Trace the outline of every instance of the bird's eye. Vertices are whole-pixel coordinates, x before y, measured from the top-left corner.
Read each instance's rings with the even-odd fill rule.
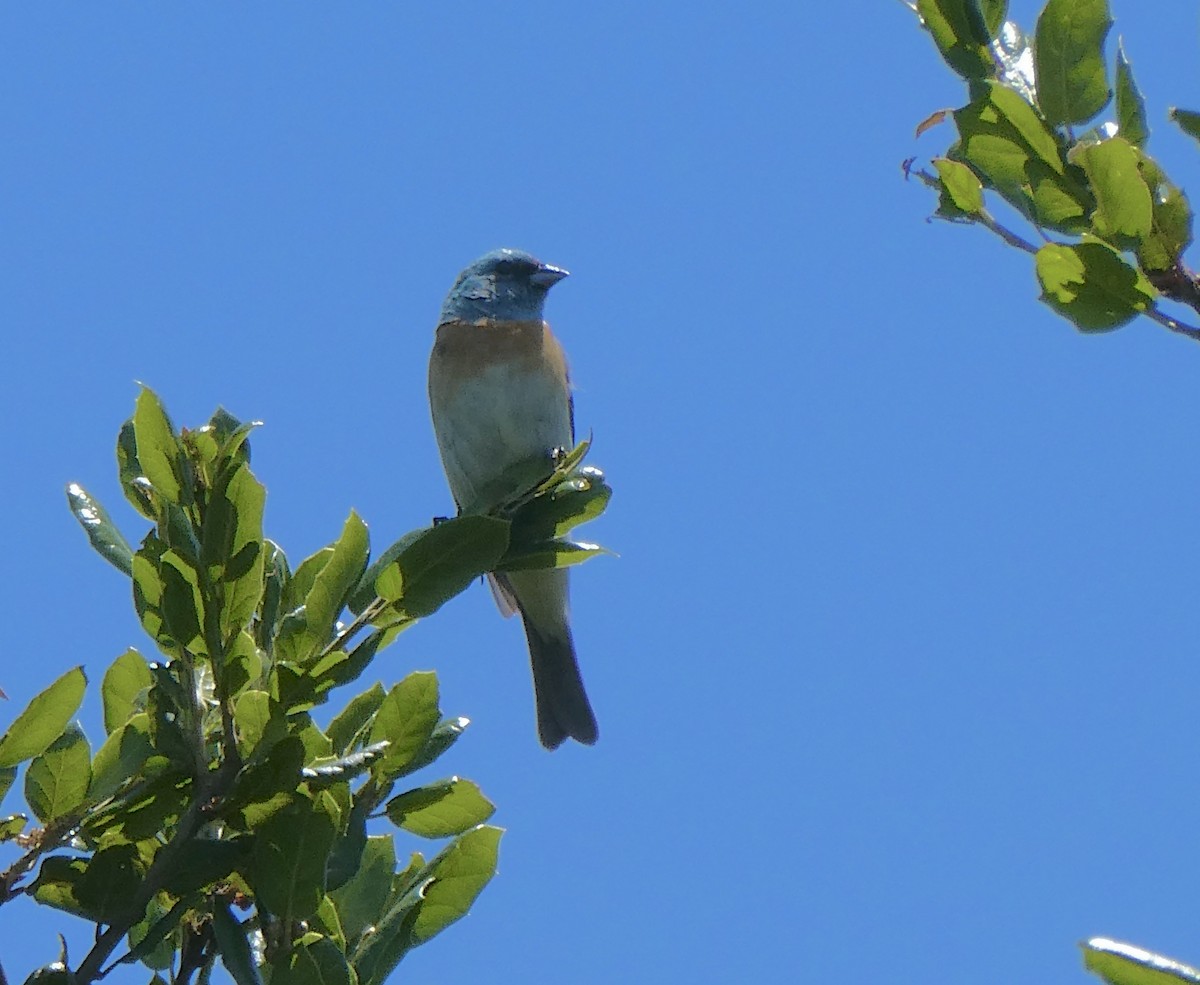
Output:
[[[513,273],[516,269],[516,265],[514,261],[510,259],[502,259],[496,263],[495,268],[496,272],[502,275],[508,275]]]

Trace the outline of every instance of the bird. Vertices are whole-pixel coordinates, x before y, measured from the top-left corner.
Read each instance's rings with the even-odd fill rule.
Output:
[[[442,306],[429,365],[428,388],[433,426],[447,481],[459,511],[484,511],[510,501],[552,470],[556,456],[574,445],[574,408],[565,355],[542,313],[549,290],[569,273],[520,250],[506,248],[489,251],[460,272]],[[557,749],[568,737],[588,746],[598,741],[598,726],[581,677],[569,620],[569,581],[566,569],[497,572],[488,577],[501,613],[507,617],[519,612],[524,626],[532,669],[539,740],[546,749]]]

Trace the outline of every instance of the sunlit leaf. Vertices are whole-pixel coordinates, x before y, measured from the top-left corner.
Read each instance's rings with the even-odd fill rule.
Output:
[[[87,681],[82,668],[76,667],[63,675],[36,696],[0,738],[0,768],[14,766],[43,752],[60,736],[82,703]]]
[[[1113,985],[1200,985],[1200,970],[1133,945],[1101,937],[1095,937],[1082,944],[1085,967]]]
[[[1043,289],[1043,300],[1083,331],[1105,331],[1124,325],[1151,306],[1155,292],[1143,275],[1105,243],[1085,242],[1076,245],[1048,244],[1039,250],[1035,259],[1036,272]]]
[[[1046,121],[1052,126],[1085,122],[1100,112],[1108,102],[1111,94],[1108,84],[1103,48],[1105,39],[1112,23],[1107,0],[1049,0],[1038,19],[1034,47],[1039,106]]]
[[[126,575],[131,574],[133,549],[116,527],[102,505],[77,483],[67,485],[67,497],[72,512],[85,531],[92,545],[97,552]]]

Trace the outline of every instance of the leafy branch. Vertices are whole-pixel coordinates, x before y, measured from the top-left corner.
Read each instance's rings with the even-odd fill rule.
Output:
[[[238,984],[322,981],[380,985],[406,954],[464,915],[495,871],[501,829],[487,824],[495,808],[472,781],[456,775],[411,786],[403,781],[449,752],[469,720],[441,714],[436,675],[419,671],[386,688],[378,682],[351,699],[321,728],[312,715],[337,689],[360,678],[378,652],[482,575],[509,566],[542,567],[576,564],[603,551],[568,539],[569,530],[602,512],[612,493],[599,470],[581,465],[586,444],[552,463],[529,463],[529,492],[502,510],[460,516],[414,531],[371,561],[367,526],[351,512],[338,539],[292,568],[282,549],[263,535],[264,488],[250,470],[249,425],[220,410],[198,430],[175,430],[156,394],[144,388],[116,443],[121,490],[150,526],[135,548],[82,485],[68,486],[68,503],[97,551],[130,580],[136,613],[160,654],[153,663],[131,648],[106,669],[101,686],[106,737],[95,752],[75,719],[87,686],[82,667],[69,670],[32,700],[0,738],[0,799],[24,770],[24,795],[39,827],[20,814],[0,819],[0,839],[22,850],[0,875],[0,907],[27,897],[96,924],[95,942],[73,970],[66,952],[30,977],[88,985],[125,963],[139,962],[179,983],[206,978],[219,958]],[[416,851],[399,865],[393,831],[447,842],[431,859]]]
[[[1044,303],[1087,333],[1113,330],[1142,315],[1179,334],[1200,342],[1200,328],[1179,320],[1162,309],[1160,301],[1175,302],[1200,313],[1200,281],[1183,258],[1192,241],[1193,214],[1186,196],[1145,149],[1150,135],[1144,100],[1122,45],[1117,45],[1111,83],[1104,48],[1112,23],[1107,0],[1048,0],[1031,38],[1007,17],[1007,0],[917,0],[912,6],[946,62],[967,83],[969,103],[956,110],[935,112],[917,128],[918,135],[952,117],[959,138],[926,170],[906,161],[904,170],[939,192],[936,218],[983,227],[1009,245],[1032,255]],[[1001,200],[1035,230],[1040,246],[997,221],[987,200]],[[1190,135],[1200,140],[1200,115],[1173,109],[1170,116]],[[1108,108],[1116,119],[1096,124],[1095,119]]]

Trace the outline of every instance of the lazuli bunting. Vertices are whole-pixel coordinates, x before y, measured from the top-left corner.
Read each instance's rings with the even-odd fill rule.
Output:
[[[443,304],[429,367],[429,394],[434,428],[447,480],[459,510],[495,507],[526,490],[509,485],[552,470],[555,452],[574,445],[573,406],[564,352],[542,316],[548,290],[568,273],[519,250],[503,249],[487,253],[460,273]],[[564,568],[497,573],[490,578],[497,602],[504,616],[521,613],[530,652],[540,741],[549,750],[557,747],[568,737],[589,745],[597,741],[598,729],[579,671],[568,616],[568,573]]]

